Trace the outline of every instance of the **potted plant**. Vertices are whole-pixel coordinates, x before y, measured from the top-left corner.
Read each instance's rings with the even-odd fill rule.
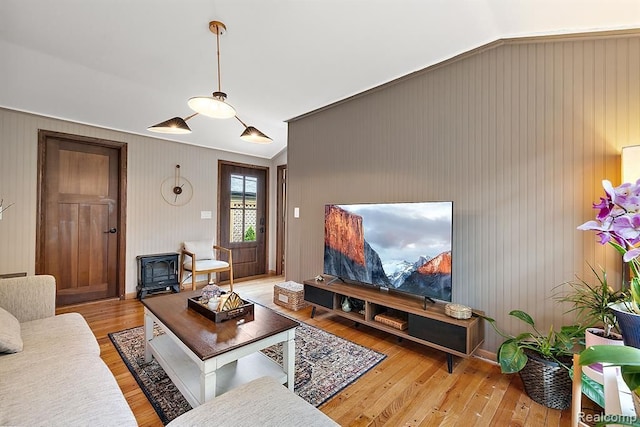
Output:
[[[533,400],[548,407],[556,409],[565,409],[569,407],[571,402],[571,379],[569,375],[569,371],[575,346],[583,336],[584,328],[578,325],[564,326],[559,331],[555,331],[552,326],[546,334],[537,329],[534,321],[530,315],[520,310],[513,310],[509,314],[527,324],[531,331],[521,333],[515,336],[504,332],[498,328],[494,319],[483,316],[492,326],[497,333],[505,339],[498,349],[497,358],[503,373],[519,373],[528,396]]]
[[[568,302],[573,305],[566,313],[575,312],[577,315],[577,320],[586,327],[585,332],[585,344],[587,348],[596,345],[623,345],[623,339],[619,332],[616,316],[611,306],[621,300],[625,296],[622,292],[614,290],[608,283],[606,272],[602,267],[599,274],[590,264],[589,267],[596,278],[597,284],[591,284],[584,280],[579,278],[575,281],[565,282],[556,288],[562,288],[564,292],[559,292],[555,295],[555,299],[560,302]],[[594,363],[583,370],[593,380],[602,384],[602,363]]]
[[[640,262],[638,258],[640,254],[640,179],[635,184],[625,183],[616,188],[607,180],[602,180],[606,196],[601,198],[599,203],[593,205],[594,209],[599,209],[595,220],[588,221],[577,228],[581,230],[595,230],[601,244],[610,244],[623,256],[623,260],[630,268],[632,274],[625,300],[611,306],[615,312],[622,334],[625,345],[640,348]]]
[[[567,313],[575,312],[580,323],[586,327],[585,336],[585,343],[587,347],[594,345],[622,345],[622,337],[619,333],[619,329],[615,313],[611,305],[620,302],[625,296],[623,292],[615,290],[608,284],[606,271],[600,267],[600,274],[590,265],[588,265],[597,280],[597,284],[591,284],[577,276],[577,280],[565,282],[557,287],[563,289],[555,294],[555,299],[560,302],[568,302],[572,304],[572,308],[567,311]]]

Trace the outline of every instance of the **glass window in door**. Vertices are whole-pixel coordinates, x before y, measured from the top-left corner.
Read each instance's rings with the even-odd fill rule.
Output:
[[[256,241],[257,219],[257,178],[253,176],[248,176],[232,174],[230,178],[231,191],[230,210],[230,241],[235,243],[250,242]]]

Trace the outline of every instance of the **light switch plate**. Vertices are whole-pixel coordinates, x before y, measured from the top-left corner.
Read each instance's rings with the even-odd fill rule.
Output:
[[[212,212],[210,211],[201,211],[201,219],[211,219],[212,217]]]

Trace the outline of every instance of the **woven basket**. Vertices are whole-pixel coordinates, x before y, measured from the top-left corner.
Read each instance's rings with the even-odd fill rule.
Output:
[[[304,300],[304,289],[303,285],[292,281],[288,282],[285,282],[274,285],[274,289],[273,302],[278,305],[282,306],[291,310],[296,311],[309,306]]]
[[[521,378],[527,395],[536,402],[553,409],[563,410],[569,408],[571,404],[572,388],[572,381],[569,375],[569,371],[556,362],[543,359],[533,352],[525,350],[528,360],[525,366],[519,373]],[[568,367],[572,364],[571,359],[568,357],[566,361],[562,360]]]
[[[471,318],[472,314],[471,308],[460,304],[449,303],[445,305],[445,314],[451,317],[458,319],[467,319]]]

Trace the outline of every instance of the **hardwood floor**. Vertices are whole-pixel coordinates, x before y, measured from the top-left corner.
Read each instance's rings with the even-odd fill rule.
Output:
[[[386,354],[385,360],[319,409],[343,426],[387,425],[392,426],[570,426],[570,412],[549,409],[534,402],[525,395],[519,375],[502,375],[498,366],[476,358],[465,359],[455,358],[454,373],[447,373],[446,354],[406,340],[400,342],[393,336],[365,326],[355,327],[354,323],[318,310],[314,319],[310,318],[310,308],[293,312],[273,303],[273,284],[284,281],[282,277],[270,277],[234,283],[234,288],[240,295],[347,339]],[[162,426],[161,421],[123,362],[107,334],[143,324],[143,306],[138,300],[108,301],[58,308],[57,313],[77,311],[85,317],[97,338],[101,349],[101,356],[112,371],[141,426]]]

